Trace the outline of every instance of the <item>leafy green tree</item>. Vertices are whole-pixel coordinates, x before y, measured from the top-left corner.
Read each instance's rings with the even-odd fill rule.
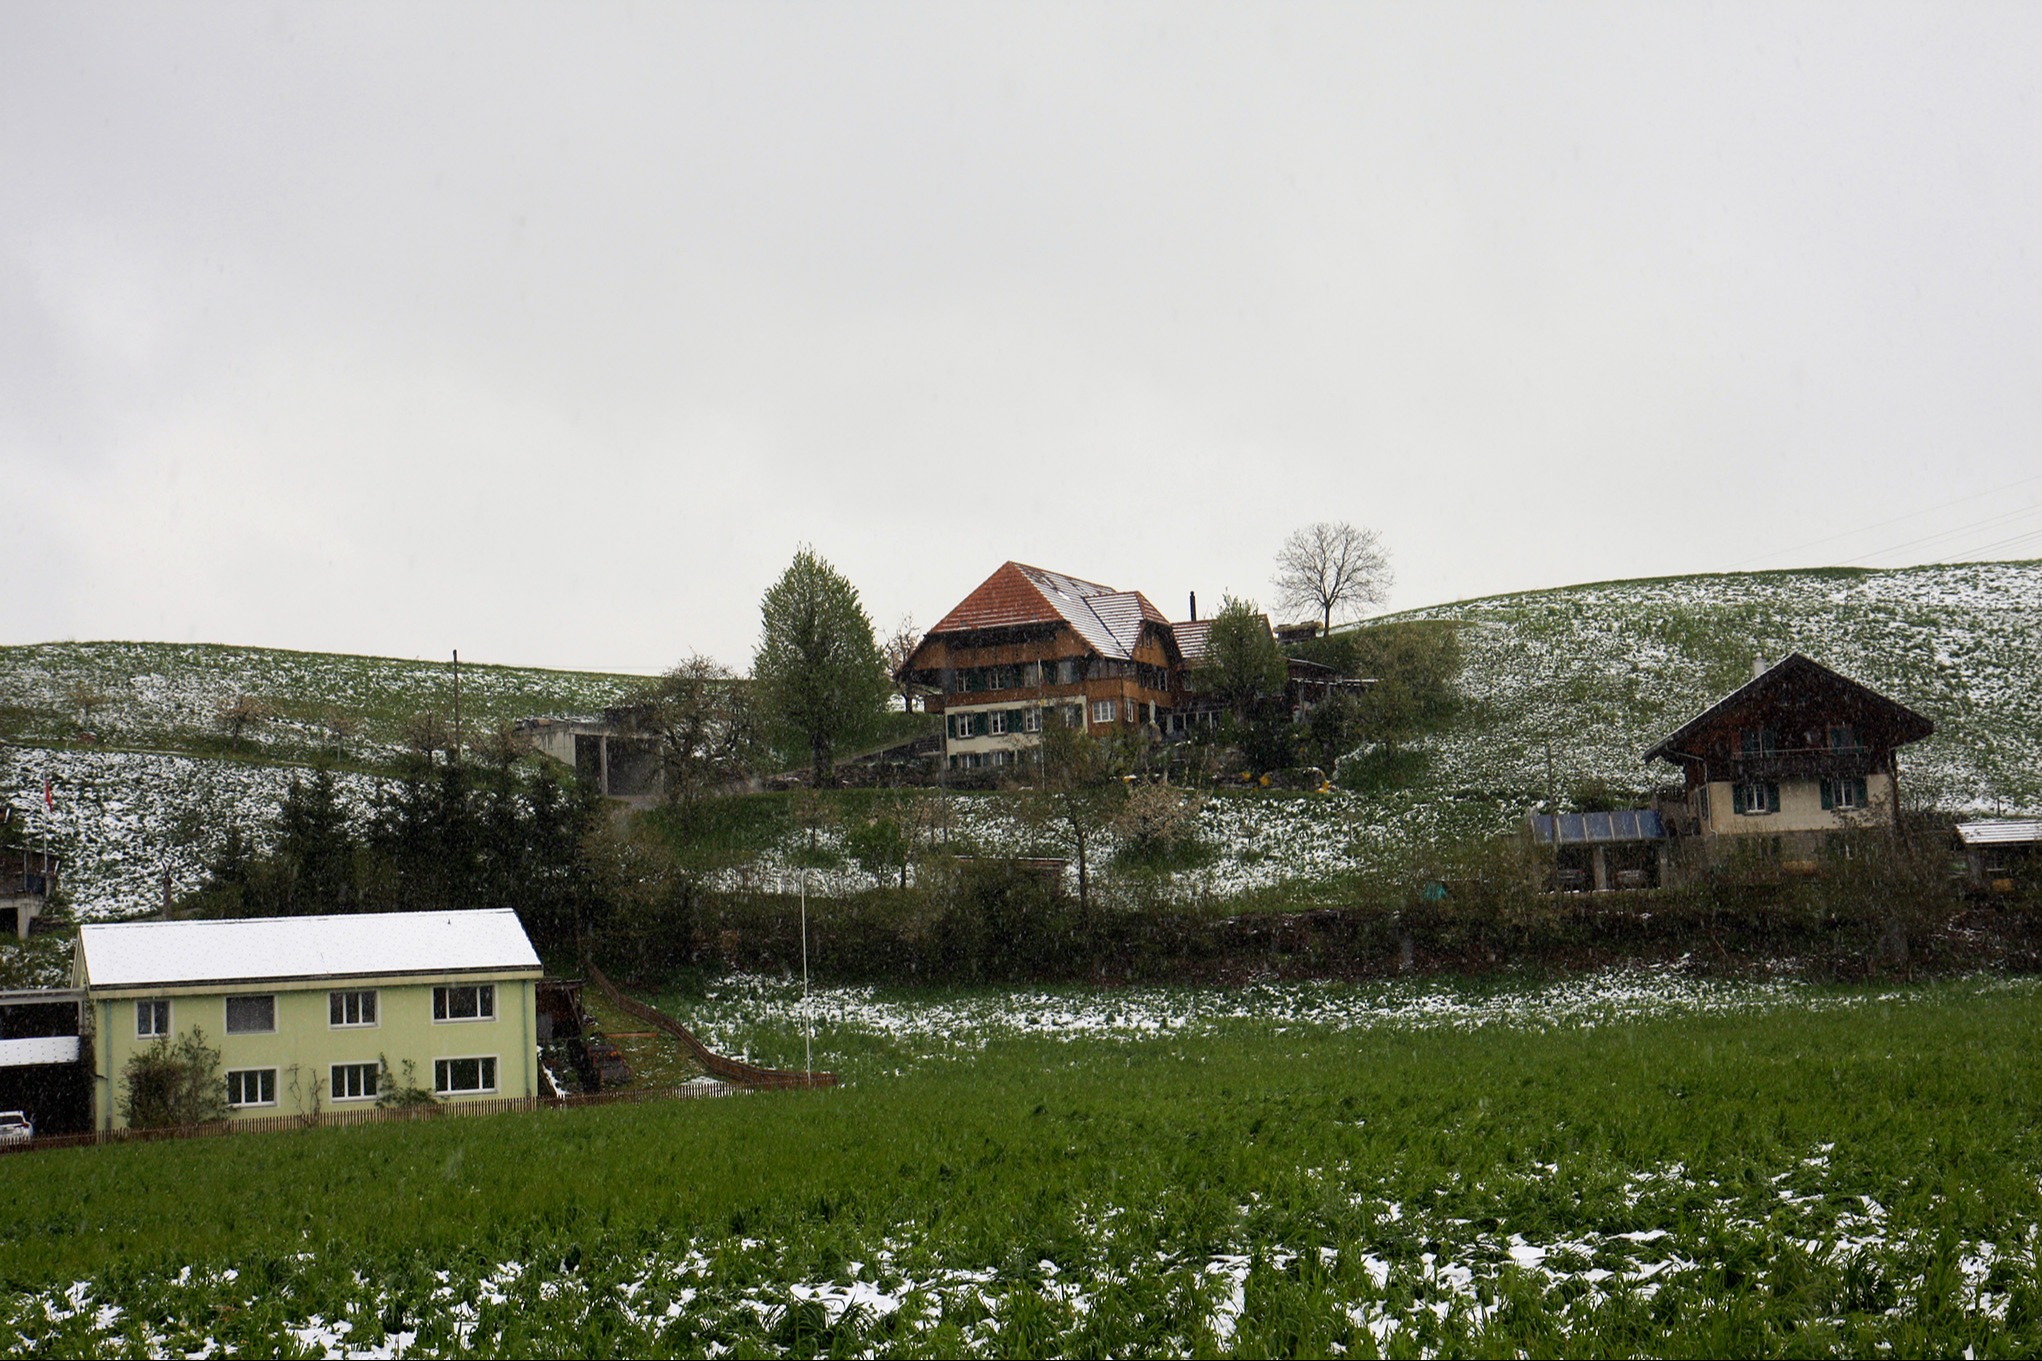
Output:
[[[206,1043],[202,1032],[196,1027],[174,1040],[166,1036],[131,1056],[122,1073],[121,1115],[134,1128],[165,1128],[205,1124],[225,1119],[228,1109],[226,1090],[220,1067],[221,1050]]]
[[[1130,797],[1115,747],[1084,732],[1081,727],[1052,720],[1043,727],[1038,781],[1020,808],[1025,818],[1054,838],[1075,860],[1078,876],[1080,923],[1089,923],[1089,854],[1099,836],[1116,825]]]
[[[892,690],[869,619],[852,584],[805,545],[762,601],[762,636],[752,669],[758,700],[769,727],[786,748],[806,751],[816,785],[832,781],[837,750],[877,730]]]
[[[1193,669],[1192,680],[1198,690],[1224,704],[1237,720],[1244,719],[1256,700],[1283,694],[1287,677],[1285,657],[1261,613],[1253,602],[1227,596],[1211,621],[1203,656]]]
[[[1460,705],[1456,681],[1462,666],[1462,653],[1454,621],[1412,620],[1370,624],[1295,646],[1295,654],[1328,666],[1344,675],[1373,682],[1355,695],[1353,742],[1372,741],[1390,748],[1441,729],[1451,722]]]

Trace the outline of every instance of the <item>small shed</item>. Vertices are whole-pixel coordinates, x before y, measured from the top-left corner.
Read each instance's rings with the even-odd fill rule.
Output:
[[[1967,879],[1974,888],[2004,893],[2013,892],[2020,884],[2042,882],[2042,818],[1981,820],[1957,825],[1956,833],[1965,857]]]
[[[1666,881],[1668,866],[1668,833],[1657,810],[1637,809],[1587,813],[1530,815],[1529,826],[1534,843],[1554,850],[1553,889],[1564,892],[1657,888]]]

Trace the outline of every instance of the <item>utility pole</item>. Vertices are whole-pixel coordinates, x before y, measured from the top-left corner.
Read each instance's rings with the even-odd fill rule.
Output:
[[[461,746],[462,729],[460,703],[460,681],[458,649],[454,649],[452,654],[454,742],[450,757],[452,763],[458,763]]]

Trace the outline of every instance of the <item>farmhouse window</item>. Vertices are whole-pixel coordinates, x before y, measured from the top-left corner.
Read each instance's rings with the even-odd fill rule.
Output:
[[[136,1002],[136,1035],[140,1038],[150,1038],[168,1036],[171,1032],[169,999],[144,999]]]
[[[494,984],[439,986],[434,987],[433,1013],[435,1021],[489,1020],[495,1018],[494,997]]]
[[[229,1034],[273,1033],[276,1029],[275,1006],[275,995],[228,996],[225,1001],[225,1031]]]
[[[333,991],[329,995],[330,1027],[362,1027],[375,1026],[378,1022],[378,995],[375,989],[363,990]]]
[[[990,735],[1004,735],[1008,732],[1009,716],[1006,711],[995,711],[988,715],[989,723],[988,731]]]
[[[270,1068],[250,1070],[231,1070],[226,1074],[229,1107],[271,1106],[276,1104],[277,1069]]]
[[[496,1091],[497,1082],[497,1059],[492,1057],[481,1057],[441,1059],[435,1061],[435,1092],[440,1094],[483,1093]]]
[[[1861,809],[1869,806],[1867,782],[1863,777],[1844,777],[1821,780],[1822,807],[1826,809]]]
[[[1770,728],[1746,729],[1742,735],[1742,754],[1746,757],[1765,756],[1775,754],[1777,747],[1776,736]]]
[[[381,1068],[379,1063],[332,1064],[330,1074],[330,1097],[335,1100],[352,1100],[373,1099],[379,1095]]]
[[[1741,815],[1757,815],[1777,813],[1780,809],[1779,785],[1767,781],[1733,785],[1733,811]]]
[[[1057,684],[1077,684],[1081,677],[1080,662],[1076,659],[1063,659],[1056,664]]]
[[[1117,716],[1117,704],[1115,700],[1108,699],[1095,701],[1092,706],[1092,721],[1096,723],[1111,723],[1115,721]]]
[[[1031,708],[1022,712],[1022,728],[1024,732],[1035,733],[1042,731],[1043,712],[1038,708]]]

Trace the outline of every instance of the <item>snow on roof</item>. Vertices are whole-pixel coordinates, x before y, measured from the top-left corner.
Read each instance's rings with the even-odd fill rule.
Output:
[[[69,1063],[76,1063],[80,1053],[80,1041],[78,1036],[36,1037],[0,1040],[0,1068]]]
[[[508,909],[81,925],[78,949],[87,988],[119,988],[357,976],[527,970],[538,971],[540,963],[514,912]]]
[[[1964,845],[2042,843],[2042,819],[1990,819],[1960,824],[1955,830]]]
[[[1168,627],[1168,620],[1139,591],[1116,591],[1111,587],[1025,564],[1008,561],[929,631],[930,635],[1036,624],[1067,623],[1099,656],[1131,660],[1145,622]]]

